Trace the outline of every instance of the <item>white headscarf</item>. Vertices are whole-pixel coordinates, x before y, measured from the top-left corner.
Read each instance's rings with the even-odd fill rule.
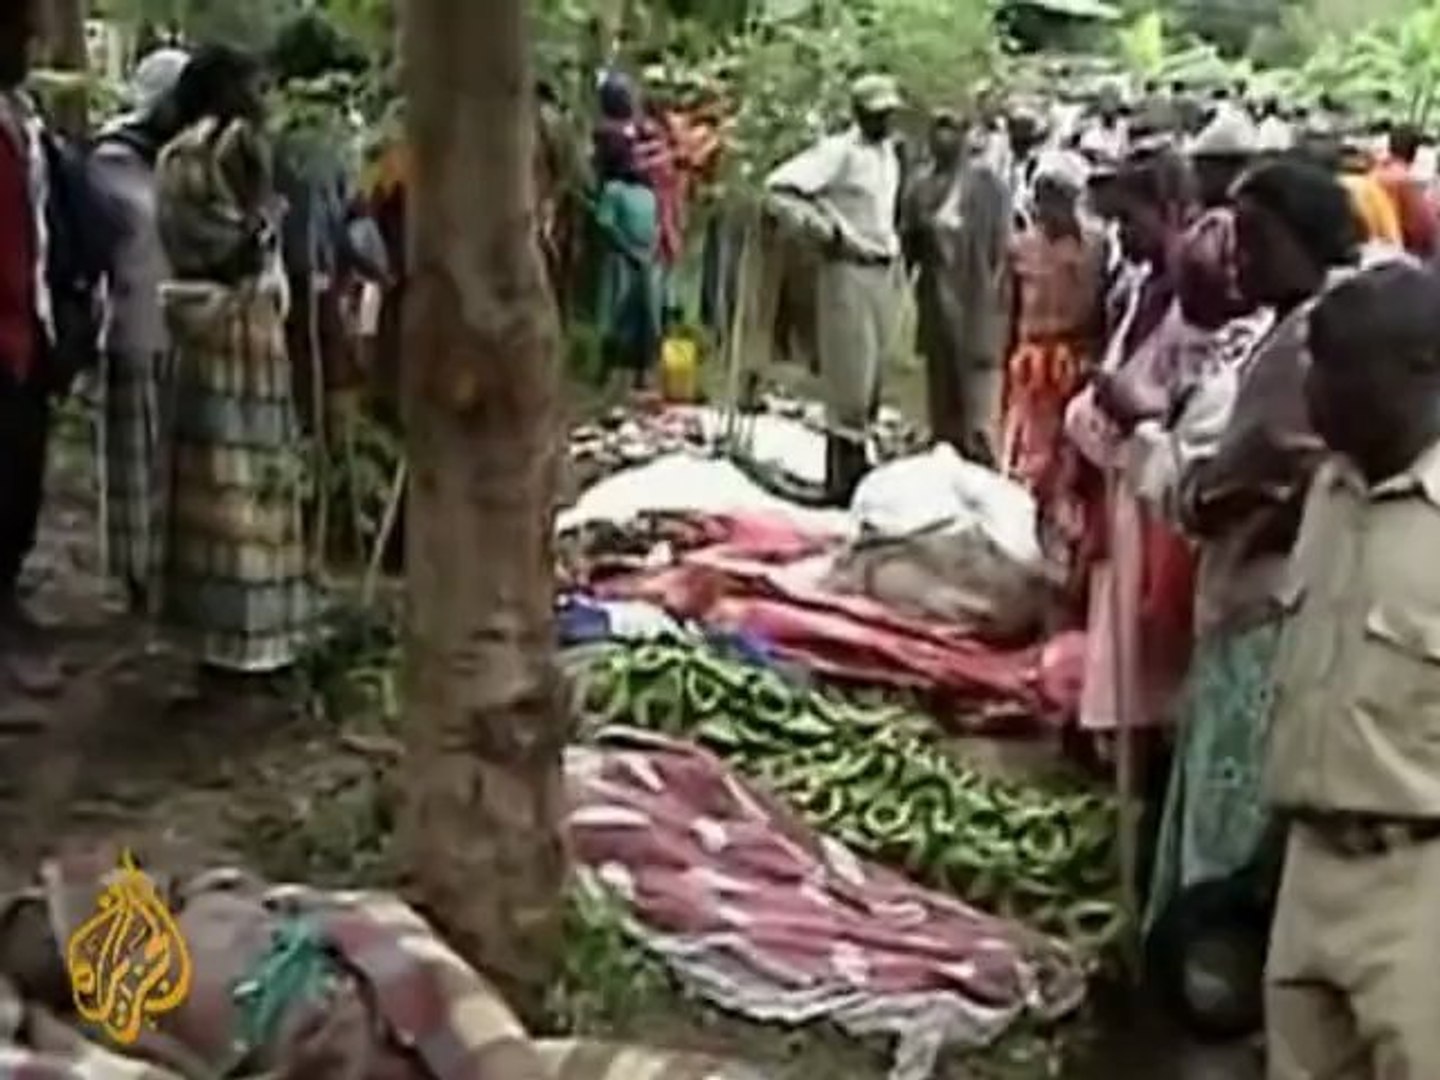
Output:
[[[1034,173],[1034,181],[1047,180],[1062,185],[1078,194],[1084,190],[1089,178],[1090,168],[1083,156],[1073,151],[1058,149],[1048,149],[1041,152],[1037,158]]]
[[[144,116],[151,112],[160,101],[173,90],[189,60],[189,54],[179,48],[162,48],[149,53],[133,72],[126,90],[127,103],[135,115]]]

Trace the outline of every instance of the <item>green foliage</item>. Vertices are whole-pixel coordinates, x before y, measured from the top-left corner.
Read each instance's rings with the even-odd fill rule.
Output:
[[[1218,85],[1249,75],[1249,66],[1243,62],[1227,61],[1213,42],[1199,38],[1174,17],[1158,9],[1150,9],[1139,14],[1116,30],[1115,49],[1125,70],[1138,79],[1157,81],[1164,84]]]
[[[267,44],[282,20],[296,11],[296,0],[110,0],[108,7],[113,17],[137,26],[146,23],[156,26],[180,26],[193,40],[218,41],[258,48]]]
[[[993,70],[999,56],[990,0],[833,0],[815,4],[802,19],[757,18],[757,5],[721,0],[687,3],[671,1],[667,4],[633,4],[624,60],[637,67],[661,66],[677,84],[709,89],[730,102],[734,119],[724,187],[731,197],[746,198],[771,167],[847,116],[849,83],[863,70],[882,70],[895,75],[915,105],[964,104]],[[565,99],[580,139],[594,105],[594,73],[606,54],[594,24],[595,3],[582,0],[539,0],[532,6],[538,67]]]
[[[1167,39],[1164,15],[1159,10],[1151,10],[1143,13],[1117,31],[1116,40],[1122,60],[1130,71],[1144,77],[1156,77],[1162,72],[1167,56]]]
[[[1277,74],[1278,81],[1303,100],[1314,100],[1324,93],[1361,115],[1403,119],[1424,126],[1433,122],[1440,97],[1440,0],[1424,0],[1400,16],[1377,21],[1364,28],[1352,27],[1321,34],[1300,66]]]
[[[1289,5],[1288,0],[1175,0],[1167,9],[1178,28],[1207,42],[1228,56],[1242,55],[1249,49],[1256,34],[1263,29],[1277,27],[1282,23]]]
[[[565,942],[562,972],[546,998],[546,1014],[560,1031],[573,1032],[604,1030],[647,1007],[670,1011],[677,993],[661,962],[636,944],[626,927],[623,903],[590,878],[580,879],[567,900]]]
[[[323,7],[338,27],[363,45],[372,55],[388,53],[392,49],[396,25],[396,0],[325,0]]]
[[[813,19],[754,24],[729,38],[703,61],[699,71],[725,88],[735,110],[729,191],[740,198],[752,191],[771,167],[847,117],[849,88],[855,76],[870,69],[895,75],[909,99],[919,108],[941,105],[963,106],[971,100],[999,59],[989,0],[852,0],[822,8]]]
[[[45,115],[52,116],[66,109],[69,104],[83,97],[87,103],[87,112],[91,117],[112,115],[120,110],[121,102],[119,88],[106,79],[67,71],[42,69],[31,72],[29,85]]]

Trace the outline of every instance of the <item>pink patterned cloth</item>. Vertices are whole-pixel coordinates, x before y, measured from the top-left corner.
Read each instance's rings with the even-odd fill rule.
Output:
[[[567,762],[571,837],[582,866],[628,901],[637,933],[708,1000],[758,1019],[792,1024],[829,1018],[857,1035],[888,1034],[898,1037],[895,1080],[918,1080],[929,1075],[936,1054],[945,1044],[983,1044],[1025,1014],[1054,1019],[1079,1005],[1086,980],[1078,960],[1058,942],[980,912],[857,858],[837,842],[818,836],[770,797],[740,781],[720,760],[695,745],[627,731],[607,746],[572,749]]]
[[[603,598],[648,600],[681,619],[693,619],[715,629],[742,633],[764,641],[787,658],[829,677],[867,684],[918,690],[934,694],[943,706],[994,706],[998,712],[1043,718],[1074,715],[1078,701],[1072,697],[1053,698],[1051,690],[1066,687],[1066,681],[1045,679],[1040,645],[1012,648],[994,647],[945,623],[906,616],[867,596],[835,592],[822,584],[844,540],[803,532],[784,518],[755,514],[711,519],[713,544],[678,556],[673,565],[595,584],[595,592]]]
[[[1066,418],[1067,435],[1084,456],[1106,475],[1106,535],[1103,558],[1091,569],[1085,683],[1079,714],[1082,731],[1109,731],[1128,726],[1150,726],[1164,722],[1185,670],[1192,622],[1193,564],[1178,533],[1139,503],[1126,470],[1128,436],[1103,413],[1089,388],[1073,399]],[[1110,370],[1144,388],[1137,397],[1174,401],[1215,371],[1220,361],[1208,335],[1187,324],[1176,300],[1158,327],[1122,361],[1112,355]]]

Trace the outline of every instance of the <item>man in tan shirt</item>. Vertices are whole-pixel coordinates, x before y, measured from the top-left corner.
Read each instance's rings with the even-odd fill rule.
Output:
[[[1334,453],[1320,468],[1311,489],[1286,591],[1291,614],[1279,651],[1267,770],[1268,794],[1291,826],[1266,983],[1271,1080],[1429,1080],[1440,1076],[1440,280],[1418,269],[1394,263],[1364,271],[1324,296],[1310,319],[1312,362],[1305,389],[1316,428]]]
[[[891,77],[871,74],[857,80],[852,90],[854,124],[846,131],[823,138],[777,168],[766,181],[768,209],[789,233],[820,240],[824,250],[816,291],[817,321],[816,333],[827,416],[827,490],[832,501],[847,506],[867,468],[868,430],[879,404],[882,373],[887,352],[894,346],[894,314],[901,242],[898,227],[899,198],[903,183],[899,146],[892,132],[893,117],[903,103],[898,87]]]

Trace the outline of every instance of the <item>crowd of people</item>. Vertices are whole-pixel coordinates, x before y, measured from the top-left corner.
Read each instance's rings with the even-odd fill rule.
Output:
[[[1426,143],[1410,129],[1349,130],[1332,115],[1283,116],[1270,104],[1225,91],[1198,110],[1096,107],[1065,132],[1028,113],[964,123],[949,111],[933,117],[928,154],[902,178],[906,156],[891,126],[901,101],[891,81],[870,76],[855,85],[855,124],[779,168],[769,180],[772,215],[823,250],[821,349],[830,424],[832,495],[845,500],[865,467],[864,431],[877,397],[889,324],[913,266],[935,434],[969,456],[987,459],[1036,495],[1047,553],[1066,581],[1068,620],[1088,630],[1079,727],[1105,747],[1118,730],[1139,731],[1146,752],[1174,749],[1148,895],[1147,931],[1164,936],[1195,887],[1235,880],[1255,866],[1277,821],[1288,826],[1266,989],[1270,1075],[1280,1080],[1337,1076],[1421,1077],[1440,1067],[1434,1011],[1420,973],[1436,946],[1428,877],[1440,867],[1440,762],[1433,760],[1440,688],[1440,579],[1423,553],[1426,529],[1440,528],[1440,278],[1435,275],[1436,205],[1429,178],[1415,164]]]
[[[82,143],[50,130],[25,90],[36,4],[8,4],[0,15],[0,207],[6,239],[0,277],[0,442],[8,480],[0,486],[0,636],[13,669],[47,681],[47,642],[20,599],[20,570],[35,541],[43,494],[51,409],[86,369],[99,397],[99,470],[107,571],[125,587],[133,611],[162,621],[193,649],[207,675],[264,676],[290,667],[311,638],[318,604],[306,527],[307,437],[315,434],[325,366],[336,351],[330,314],[341,276],[384,284],[390,276],[383,239],[351,188],[352,169],[275,136],[265,108],[267,81],[312,78],[327,60],[279,41],[270,62],[230,46],[158,47],[141,60],[127,89],[127,109]]]
[[[98,392],[99,477],[106,569],[126,590],[131,608],[193,645],[208,676],[265,675],[289,668],[313,636],[319,602],[313,574],[326,539],[313,521],[318,454],[360,396],[376,421],[397,428],[410,158],[396,132],[367,147],[375,131],[347,122],[343,100],[313,102],[339,120],[340,138],[272,113],[276,83],[297,100],[370,60],[313,11],[289,21],[263,56],[227,46],[153,42],[123,87],[126,110],[81,141],[52,130],[26,88],[37,3],[25,0],[0,13],[5,58],[0,190],[8,239],[0,279],[0,452],[14,478],[0,487],[0,628],[13,669],[49,682],[46,643],[20,600],[20,571],[37,538],[52,408],[85,376]],[[722,124],[701,87],[633,77],[608,64],[597,74],[592,145],[587,150],[550,84],[537,85],[535,185],[539,204],[537,235],[562,313],[594,324],[603,374],[639,388],[650,384],[666,327],[680,320],[675,278],[685,251],[687,208],[720,154]]]
[[[919,153],[896,135],[903,88],[875,73],[855,82],[853,124],[780,164],[766,181],[768,220],[814,248],[815,332],[827,422],[829,495],[846,502],[867,469],[866,438],[898,331],[901,290],[913,288],[934,436],[1026,485],[1039,505],[1043,544],[1065,585],[1066,619],[1088,630],[1079,727],[1103,747],[1122,728],[1174,749],[1145,922],[1159,934],[1189,889],[1245,871],[1278,818],[1289,824],[1267,991],[1271,1075],[1282,1080],[1348,1075],[1425,1078],[1440,1067],[1440,1034],[1425,986],[1440,927],[1424,900],[1440,860],[1440,582],[1423,536],[1440,526],[1440,232],[1421,134],[1401,126],[1359,131],[1325,108],[1300,117],[1230,87],[1205,101],[1152,91],[1132,105],[1100,99],[1073,116],[1016,107],[935,113]],[[95,348],[103,408],[102,474],[110,567],[137,610],[177,628],[210,671],[256,675],[291,666],[313,630],[317,607],[303,501],[303,438],[318,426],[315,356],[338,277],[351,275],[395,299],[406,168],[401,161],[379,179],[365,208],[337,163],[296,168],[265,132],[262,62],[227,46],[155,50],[134,74],[129,113],[105,127],[81,156],[48,131],[24,92],[34,3],[0,7],[0,434],[0,648],[13,657],[38,649],[19,591],[20,569],[36,540],[51,406]],[[596,318],[605,366],[642,385],[675,309],[688,199],[720,153],[719,130],[608,71],[597,84],[598,116],[584,188],[542,182],[541,242],[562,301],[574,270],[563,200],[580,199],[596,240]],[[542,170],[571,176],[559,137],[542,140]]]

